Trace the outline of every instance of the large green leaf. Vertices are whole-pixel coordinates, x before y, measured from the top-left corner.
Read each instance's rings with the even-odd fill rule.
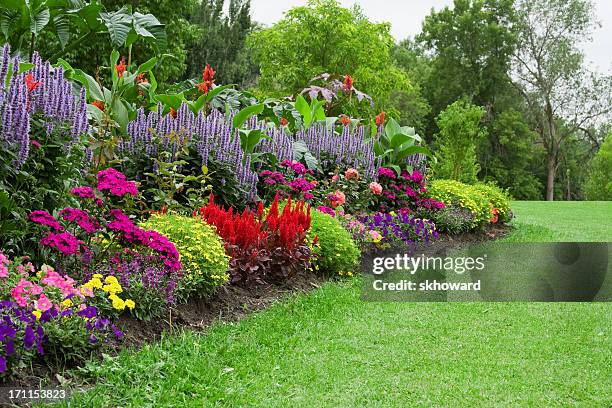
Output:
[[[153,57],[139,66],[137,70],[136,74],[141,74],[141,73],[150,71],[155,65],[157,62],[157,58]]]
[[[394,149],[397,149],[404,144],[410,140],[413,140],[411,136],[401,133],[400,133],[393,135],[390,139],[390,147]]]
[[[62,50],[70,40],[71,36],[70,25],[69,21],[65,14],[58,14],[53,17],[53,21],[55,28]]]
[[[122,100],[120,98],[116,98],[113,102],[112,109],[112,117],[118,124],[122,132],[126,132],[127,127],[129,120],[129,111]]]
[[[125,6],[118,10],[113,12],[102,12],[98,14],[106,26],[113,46],[119,48],[123,46],[132,27],[132,17],[129,13],[129,7]]]
[[[259,104],[255,105],[251,105],[239,111],[234,117],[232,123],[234,129],[239,128],[249,119],[254,115],[258,115],[262,112],[264,108],[264,104]]]
[[[395,135],[399,133],[402,133],[402,130],[400,126],[395,119],[391,118],[392,119],[389,119],[385,127],[385,134],[387,138],[391,139],[393,135]]]
[[[410,146],[399,153],[396,158],[398,162],[401,161],[409,156],[417,154],[422,154],[428,157],[432,157],[433,156],[431,151],[427,148],[422,146]]]
[[[143,14],[136,12],[133,15],[133,28],[137,34],[149,40],[159,50],[165,50],[167,42],[165,26],[159,22],[156,17],[151,14]]]
[[[163,103],[163,104],[172,108],[178,110],[185,99],[183,94],[181,93],[176,95],[166,94],[159,94],[155,96],[156,100]]]
[[[50,20],[50,10],[46,7],[41,7],[37,10],[30,10],[30,32],[36,36],[40,33],[49,22]]]
[[[295,109],[299,112],[303,119],[305,127],[308,128],[312,122],[312,114],[308,103],[302,95],[298,95],[296,99],[295,105]]]

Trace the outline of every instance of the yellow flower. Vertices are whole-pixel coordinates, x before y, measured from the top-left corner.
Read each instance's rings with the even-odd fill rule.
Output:
[[[112,307],[117,310],[122,310],[124,309],[126,305],[124,301],[115,295],[113,295],[109,298],[112,300]]]
[[[36,317],[37,320],[40,319],[42,312],[40,310],[36,310],[31,313]]]
[[[64,300],[61,304],[66,307],[71,307],[73,304],[71,300],[69,299],[65,299],[67,300]]]
[[[118,284],[118,281],[116,277],[111,275],[112,276],[107,276],[105,279],[105,283],[108,284]]]
[[[125,305],[125,307],[130,308],[128,309],[133,310],[135,306],[135,302],[134,301],[130,299],[126,299],[124,303]]]
[[[93,278],[88,282],[85,285],[83,285],[92,289],[101,289],[103,285],[100,279],[98,278]]]
[[[101,279],[103,276],[102,274],[95,274],[94,273],[93,278]]]

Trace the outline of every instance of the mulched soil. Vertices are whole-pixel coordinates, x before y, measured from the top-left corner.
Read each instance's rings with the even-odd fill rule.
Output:
[[[137,320],[129,316],[120,318],[118,325],[126,335],[121,343],[112,344],[111,348],[106,348],[103,352],[114,355],[127,346],[137,350],[144,344],[158,341],[163,332],[175,332],[179,330],[203,331],[218,321],[237,321],[251,313],[265,308],[292,294],[310,291],[318,287],[328,279],[308,271],[281,285],[262,285],[245,288],[236,286],[225,286],[213,295],[205,299],[193,299],[187,303],[177,307],[167,316],[146,322]],[[510,228],[506,226],[492,226],[483,231],[453,236],[441,235],[436,241],[414,248],[417,254],[435,255],[473,243],[502,238],[509,233]],[[61,387],[60,380],[49,367],[41,364],[35,364],[31,370],[24,370],[16,377],[0,385],[4,387],[38,388],[43,387]],[[405,251],[405,247],[388,249],[390,251]]]

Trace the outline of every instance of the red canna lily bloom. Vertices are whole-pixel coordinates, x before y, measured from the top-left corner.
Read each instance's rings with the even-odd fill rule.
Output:
[[[350,75],[346,75],[344,78],[344,91],[348,93],[349,91],[350,93],[353,88],[353,80],[351,76]]]
[[[343,126],[347,126],[350,125],[350,120],[346,115],[342,115],[341,118],[341,123]]]
[[[211,85],[214,81],[214,76],[216,72],[211,68],[210,64],[207,64],[203,72],[202,76],[202,80],[207,83],[211,83]]]
[[[138,74],[136,78],[136,82],[139,84],[147,84],[149,83],[147,79],[145,78],[144,77],[146,73],[143,72],[143,73]]]
[[[209,90],[209,87],[207,83],[206,82],[202,82],[197,85],[197,89],[201,92],[205,94],[207,94]]]
[[[119,78],[122,78],[126,70],[125,58],[123,57],[122,57],[118,65],[117,64],[115,68]]]
[[[105,105],[102,101],[96,100],[95,100],[90,104],[96,107],[100,110],[104,112],[105,110]]]
[[[28,74],[25,79],[26,84],[27,88],[30,93],[37,89],[38,87],[42,85],[42,82],[38,81],[35,80],[32,74]]]
[[[376,124],[377,126],[381,126],[384,124],[385,120],[385,113],[384,111],[382,112],[376,116]]]
[[[170,110],[169,114],[174,118],[178,117],[177,116],[177,110],[173,108],[170,108]]]
[[[280,125],[282,126],[286,126],[288,124],[288,120],[285,118],[283,116],[280,120]]]

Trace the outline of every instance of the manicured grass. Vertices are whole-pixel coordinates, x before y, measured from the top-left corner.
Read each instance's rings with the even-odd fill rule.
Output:
[[[326,285],[310,294],[297,296],[235,324],[218,324],[204,335],[185,333],[135,352],[125,351],[117,357],[89,365],[100,382],[85,394],[77,394],[70,402],[70,406],[301,406],[398,406],[568,406],[607,407],[612,404],[612,335],[610,325],[612,309],[608,303],[421,303],[363,302],[360,298],[360,279]],[[552,221],[555,213],[573,218],[554,203],[548,211],[543,203],[515,203],[519,226],[510,238],[539,238],[537,225],[548,225],[547,237],[573,236],[570,223]],[[594,216],[582,211],[582,221],[591,224],[580,228],[580,239],[600,240],[610,235],[601,235],[604,209],[596,205]],[[531,205],[541,218],[533,216]]]
[[[512,224],[520,226],[515,233],[518,234],[510,238],[517,241],[563,241],[586,242],[612,242],[612,202],[533,202],[521,201],[512,203],[511,207],[516,217]]]

